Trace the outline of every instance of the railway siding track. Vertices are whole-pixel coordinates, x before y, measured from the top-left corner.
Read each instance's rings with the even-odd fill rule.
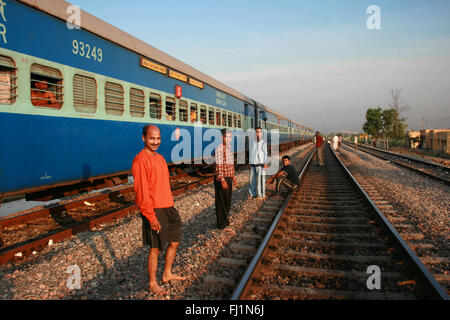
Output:
[[[231,297],[233,299],[414,299],[449,299],[446,293],[390,223],[328,147],[325,156],[327,166],[321,169],[309,159],[301,175],[301,187],[290,195],[278,213],[273,223]],[[381,272],[380,289],[369,289],[369,278],[371,274],[368,270],[376,265]],[[410,227],[405,224],[400,230],[402,235],[413,234]]]
[[[0,249],[0,266],[10,261],[20,259],[25,256],[33,254],[56,242],[62,241],[80,232],[95,230],[102,227],[106,224],[129,215],[140,212],[134,202],[134,190],[132,186],[117,190],[97,193],[90,197],[62,204],[57,204],[26,214],[0,220],[0,234],[2,245]],[[173,178],[175,187],[172,192],[174,196],[205,184],[210,183],[213,179],[213,175],[207,175],[194,180],[190,179],[182,185]],[[180,175],[181,179],[186,180],[186,175]]]
[[[363,145],[358,145],[358,150],[360,150],[387,161],[390,161],[402,167],[407,168],[415,172],[431,178],[442,182],[447,185],[450,185],[450,168],[446,166],[428,161],[422,160],[408,156],[384,150]],[[345,145],[355,148],[350,142],[344,141]]]

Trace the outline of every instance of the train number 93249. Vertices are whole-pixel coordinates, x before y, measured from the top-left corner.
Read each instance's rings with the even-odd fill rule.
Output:
[[[91,48],[91,45],[75,39],[72,42],[72,53],[76,55],[79,55],[88,59],[93,59],[93,60],[98,62],[102,62],[103,58],[103,54],[101,48],[96,48],[95,46]]]

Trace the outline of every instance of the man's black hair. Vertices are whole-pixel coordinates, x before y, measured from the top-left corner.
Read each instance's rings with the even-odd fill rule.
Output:
[[[257,129],[261,129],[261,130],[263,129],[259,126],[258,125],[255,129],[256,132]]]
[[[282,160],[286,159],[291,160],[290,156],[286,155],[285,154],[282,158]]]
[[[228,133],[232,134],[230,133],[232,133],[231,130],[228,129],[228,128],[224,128],[221,130],[222,136],[224,136]]]

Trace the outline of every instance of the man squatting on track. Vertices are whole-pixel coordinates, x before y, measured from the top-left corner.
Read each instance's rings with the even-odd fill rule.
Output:
[[[165,256],[165,266],[162,281],[166,283],[172,280],[185,280],[186,278],[172,273],[172,266],[181,238],[181,220],[178,212],[174,207],[173,199],[169,181],[169,173],[167,164],[163,156],[156,152],[161,143],[161,134],[159,128],[154,125],[146,125],[143,129],[142,139],[145,145],[144,149],[135,157],[132,166],[132,172],[134,179],[134,187],[136,194],[136,202],[140,210],[143,226],[143,239],[144,245],[150,244],[150,250],[148,258],[149,288],[153,293],[161,295],[169,293],[159,286],[156,277],[159,252],[163,250],[168,242],[168,245]]]
[[[282,185],[286,186],[289,190],[294,190],[299,186],[299,182],[298,173],[294,166],[291,163],[291,159],[287,154],[282,157],[283,166],[278,172],[278,173],[272,176],[266,183],[271,184],[276,180],[276,190],[275,195],[281,195],[281,187]]]

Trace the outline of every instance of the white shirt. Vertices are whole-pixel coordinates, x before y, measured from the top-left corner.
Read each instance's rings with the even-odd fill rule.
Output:
[[[339,139],[337,136],[334,136],[332,139],[332,146],[334,150],[337,150],[337,147]]]
[[[252,164],[266,164],[267,162],[267,146],[266,142],[262,139],[258,141],[255,140],[250,142],[250,146],[249,147],[250,151],[249,156],[249,163]]]

